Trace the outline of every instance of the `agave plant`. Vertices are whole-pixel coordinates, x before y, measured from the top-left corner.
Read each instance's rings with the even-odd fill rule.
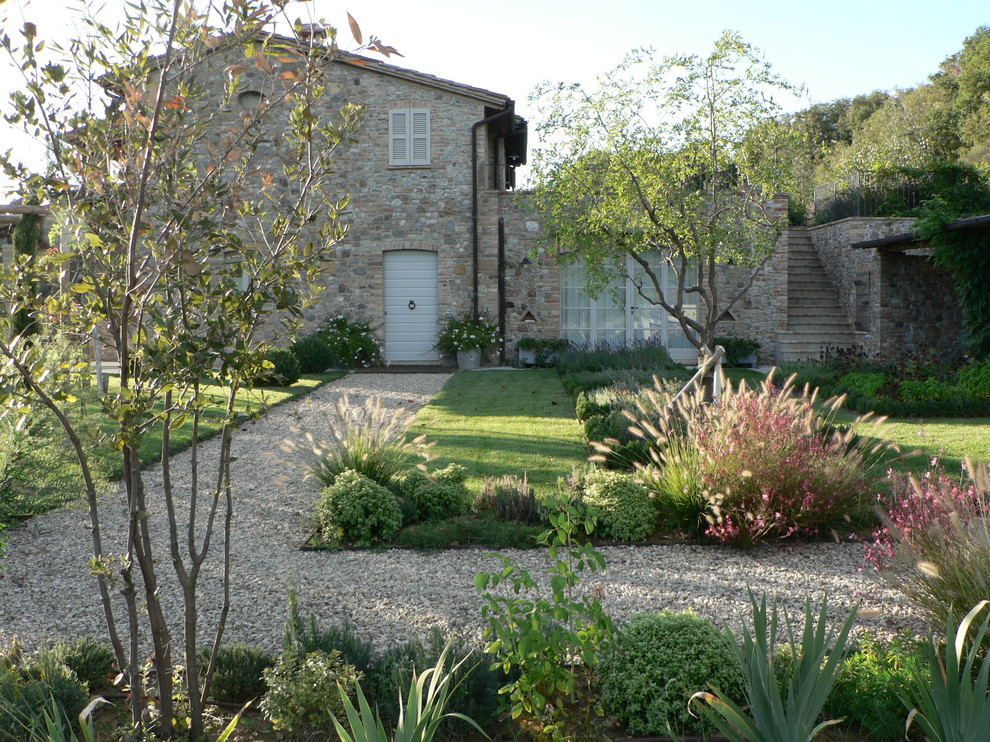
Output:
[[[916,674],[906,692],[898,694],[901,700],[909,710],[905,734],[916,721],[930,742],[981,742],[987,739],[990,728],[990,698],[988,684],[990,677],[990,655],[984,651],[984,641],[990,626],[990,612],[984,619],[972,641],[966,642],[970,628],[977,616],[990,602],[984,599],[973,607],[959,625],[955,628],[951,609],[948,613],[944,657],[940,654],[941,640],[932,635],[926,647],[928,674]],[[979,661],[979,671],[974,672]]]
[[[377,709],[372,709],[359,684],[354,682],[358,707],[353,704],[344,688],[338,688],[346,712],[350,733],[335,717],[334,725],[342,742],[420,742],[431,742],[435,737],[442,721],[451,717],[463,720],[487,737],[478,724],[464,714],[444,711],[456,686],[452,684],[452,679],[468,657],[463,658],[447,672],[445,666],[450,647],[449,642],[444,648],[434,667],[428,669],[418,676],[413,676],[406,701],[400,695],[398,721],[391,738],[387,733]]]
[[[779,632],[780,613],[775,601],[769,614],[765,594],[759,602],[750,590],[753,619],[752,632],[744,625],[739,658],[748,706],[746,710],[718,691],[697,693],[688,701],[731,742],[808,742],[839,719],[817,722],[843,659],[845,645],[856,614],[855,607],[839,629],[826,629],[827,598],[823,600],[817,623],[809,599],[806,603],[804,626],[799,643],[785,611],[783,615],[788,647],[794,664],[784,683],[779,683],[773,664]]]

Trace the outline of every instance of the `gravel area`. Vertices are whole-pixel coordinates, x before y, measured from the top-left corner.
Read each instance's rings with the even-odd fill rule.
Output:
[[[304,454],[280,451],[280,444],[302,426],[319,436],[322,413],[344,391],[355,402],[370,394],[381,394],[387,404],[414,411],[443,387],[447,374],[350,374],[297,401],[276,407],[255,423],[245,425],[235,439],[234,487],[233,588],[226,638],[278,648],[287,611],[286,590],[295,581],[301,609],[329,622],[349,614],[358,632],[382,646],[423,634],[436,625],[480,637],[480,600],[472,582],[476,572],[493,569],[500,563],[483,549],[463,549],[428,555],[405,550],[308,552],[299,549],[308,536],[318,486],[303,477]],[[827,593],[836,617],[859,601],[864,612],[859,624],[888,632],[922,625],[902,597],[875,580],[863,567],[863,546],[847,543],[768,548],[745,553],[710,546],[672,545],[602,548],[609,570],[593,578],[591,586],[604,594],[604,606],[618,621],[642,611],[691,610],[737,628],[741,617],[748,615],[747,587],[777,595],[793,613],[801,611],[805,599]],[[87,569],[91,548],[88,512],[78,507],[38,517],[9,532],[9,555],[0,574],[0,647],[16,636],[27,647],[81,635],[106,636],[94,581]],[[126,516],[121,492],[104,499],[104,545],[119,552]],[[218,610],[219,551],[203,572],[200,604],[208,626]],[[163,539],[157,546],[165,608],[178,629],[179,597]],[[149,517],[162,524],[161,470],[147,471]],[[510,553],[535,575],[545,570],[544,554],[534,550]],[[173,476],[184,471],[189,452],[173,458]],[[216,455],[217,441],[209,441],[200,456]]]

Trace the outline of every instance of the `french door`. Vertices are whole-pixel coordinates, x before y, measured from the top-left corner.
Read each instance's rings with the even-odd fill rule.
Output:
[[[593,298],[587,291],[587,280],[583,264],[579,263],[564,266],[562,273],[562,337],[579,344],[607,343],[621,346],[637,341],[651,341],[663,343],[674,360],[693,363],[697,358],[697,351],[686,336],[678,321],[654,303],[656,292],[651,280],[639,264],[628,256],[613,268],[611,278],[602,292]],[[677,276],[656,252],[647,255],[651,269],[660,279],[668,300],[676,294]],[[698,305],[685,303],[684,307],[689,316],[696,316]],[[694,279],[694,275],[688,275],[686,279],[689,285]]]

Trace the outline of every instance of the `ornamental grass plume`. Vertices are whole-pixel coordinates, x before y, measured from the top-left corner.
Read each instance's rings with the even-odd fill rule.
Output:
[[[792,377],[779,387],[769,375],[758,390],[726,384],[724,394],[713,404],[705,404],[700,391],[673,402],[672,395],[651,390],[643,397],[636,412],[628,414],[632,434],[648,442],[649,462],[636,464],[638,479],[654,492],[669,521],[698,524],[696,529],[722,543],[747,547],[771,539],[795,536],[838,537],[840,531],[862,523],[869,517],[871,499],[869,474],[877,465],[886,446],[877,435],[867,434],[884,420],[866,414],[847,427],[836,424],[834,417],[844,398],[833,398],[819,406],[814,393],[796,391]]]
[[[967,458],[960,478],[948,476],[937,457],[931,460],[929,469],[919,478],[889,473],[891,484],[890,493],[878,495],[882,527],[874,532],[872,542],[867,545],[867,557],[883,580],[903,593],[935,625],[940,625],[952,608],[957,614],[990,596],[990,471],[987,464],[975,464]]]
[[[397,474],[412,467],[418,458],[428,459],[433,442],[427,443],[425,434],[408,441],[406,433],[413,415],[403,407],[396,408],[386,407],[381,396],[368,396],[360,406],[352,403],[346,392],[334,402],[324,419],[328,437],[320,440],[308,430],[292,429],[302,435],[304,442],[286,441],[285,448],[289,450],[305,450],[313,457],[306,471],[307,476],[315,476],[329,487],[342,471],[352,470],[383,486],[387,486]]]

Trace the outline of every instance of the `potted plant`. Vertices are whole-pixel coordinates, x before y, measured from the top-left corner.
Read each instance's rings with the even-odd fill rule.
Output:
[[[522,337],[517,343],[520,366],[553,366],[556,362],[558,355],[570,348],[570,341],[560,338],[539,339],[528,337]]]
[[[482,316],[476,320],[469,315],[458,318],[451,318],[439,333],[435,347],[442,352],[456,355],[460,369],[475,369],[480,367],[481,352],[484,347],[500,342],[498,325],[490,324]]]
[[[724,346],[726,353],[726,365],[738,367],[744,366],[755,367],[757,363],[757,352],[761,346],[757,340],[749,338],[727,337],[717,337],[714,344]]]

